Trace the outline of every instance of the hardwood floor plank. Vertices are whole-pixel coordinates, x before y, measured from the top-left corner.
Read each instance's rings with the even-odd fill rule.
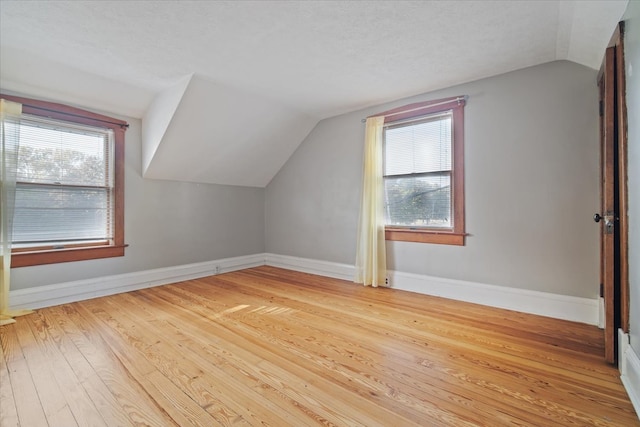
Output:
[[[73,335],[73,339],[104,382],[113,392],[119,402],[126,402],[123,406],[135,425],[161,426],[182,425],[190,425],[187,419],[171,410],[169,403],[157,389],[146,378],[138,368],[143,368],[145,372],[152,372],[143,361],[133,361],[127,355],[127,349],[123,350],[120,341],[110,339],[111,330],[104,328],[92,314],[77,303],[64,306],[66,315],[73,320],[73,325],[83,333]]]
[[[46,310],[63,330],[65,334],[80,352],[117,401],[117,405],[111,407],[112,412],[111,416],[116,417],[118,412],[123,412],[133,425],[150,426],[168,426],[177,425],[156,402],[147,397],[147,393],[138,381],[134,371],[127,368],[115,354],[116,349],[107,345],[99,327],[88,313],[85,318],[79,313],[77,304],[70,304],[62,306],[50,308]],[[94,397],[94,401],[106,400],[111,401],[109,395],[97,384],[98,395]]]
[[[461,425],[464,423],[464,416],[454,417],[450,414],[445,415],[437,411],[432,411],[432,407],[426,407],[419,401],[406,394],[398,384],[389,385],[381,384],[369,370],[366,375],[359,375],[358,366],[351,369],[342,370],[332,361],[327,361],[324,349],[320,349],[319,353],[315,354],[308,353],[308,349],[300,351],[291,345],[291,339],[281,340],[271,335],[258,332],[262,329],[259,325],[252,325],[245,327],[240,323],[235,323],[233,328],[236,334],[242,331],[248,333],[251,339],[267,343],[269,349],[287,359],[294,364],[299,357],[305,357],[314,362],[313,371],[318,375],[333,382],[333,387],[337,386],[350,388],[361,397],[363,402],[374,403],[376,408],[394,400],[403,401],[407,410],[403,415],[407,417],[407,424],[409,420],[418,421],[426,415],[422,411],[431,411],[428,415],[434,420],[441,416],[445,416],[447,424],[455,422]],[[206,302],[200,301],[192,305],[200,312],[206,314],[207,308],[215,310]],[[225,324],[229,324],[236,316],[244,316],[243,311],[235,310],[224,318]],[[449,400],[456,400],[456,397],[449,396],[439,403],[446,406]],[[272,310],[262,308],[257,312],[268,315]],[[187,291],[181,290],[183,298],[190,295]],[[198,298],[196,294],[190,294],[194,301]],[[190,304],[185,300],[181,300],[181,305]],[[374,409],[370,408],[362,411],[366,413]],[[269,323],[275,324],[275,319],[270,319]],[[279,330],[286,330],[290,327],[284,327]],[[250,313],[256,313],[255,309]],[[249,302],[245,297],[244,301]],[[433,393],[429,396],[433,398]]]
[[[325,420],[331,424],[340,425],[377,425],[376,419],[370,419],[370,413],[365,410],[357,411],[357,407],[352,404],[345,404],[344,400],[334,397],[332,393],[322,390],[322,383],[327,381],[323,376],[315,375],[304,369],[299,369],[287,361],[279,358],[275,365],[264,360],[264,354],[256,352],[254,343],[244,340],[236,333],[229,332],[228,328],[222,325],[218,326],[198,315],[194,315],[194,319],[188,321],[185,329],[180,329],[181,333],[188,334],[195,340],[210,340],[216,346],[208,346],[206,350],[209,358],[215,357],[216,363],[240,376],[253,375],[265,383],[257,383],[250,387],[267,389],[265,384],[285,394],[291,399],[297,399],[297,406],[305,406],[304,413],[319,421]],[[166,304],[168,310],[176,305],[152,295],[147,296],[156,300],[154,305]],[[367,409],[374,414],[380,412],[379,408],[371,407]],[[317,399],[308,400],[310,396],[319,397],[322,403]],[[286,370],[277,369],[279,365],[287,366]],[[404,420],[405,425],[411,425],[410,420]],[[389,417],[390,413],[383,416]]]
[[[70,408],[75,420],[73,425],[107,427],[107,425],[100,415],[72,370],[63,358],[59,358],[51,354],[44,357],[50,359],[53,366],[53,377],[49,378],[43,377],[37,366],[30,366],[32,376],[41,378],[36,383],[36,388],[41,396],[40,400],[43,406],[49,424],[57,422],[50,418],[50,414],[48,410],[49,405],[45,404],[45,399],[51,399],[53,394],[59,395],[59,389],[65,390],[63,396]],[[23,348],[27,345],[35,347],[39,345],[35,341],[30,339],[29,341],[24,341]],[[27,325],[30,318],[25,318],[21,325]],[[26,334],[19,334],[19,338],[22,344],[22,339],[28,335]],[[44,381],[49,382],[48,386],[43,385]],[[43,358],[39,367],[43,367]],[[41,370],[46,373],[46,368]],[[36,353],[30,351],[29,354]],[[62,425],[72,425],[63,423]],[[54,406],[52,409],[57,410]]]
[[[355,325],[368,320],[391,319],[394,325],[398,326],[400,322],[404,322],[408,330],[422,330],[428,328],[439,336],[468,340],[484,345],[488,344],[493,345],[500,351],[511,350],[511,355],[522,348],[517,343],[525,342],[525,351],[530,348],[532,334],[524,339],[519,336],[508,335],[509,341],[504,340],[505,335],[504,328],[509,323],[503,321],[500,331],[492,332],[489,325],[484,322],[487,316],[478,311],[476,305],[454,301],[461,305],[457,312],[449,309],[448,313],[423,309],[419,312],[408,313],[406,310],[407,304],[402,302],[396,295],[397,291],[386,289],[374,289],[362,287],[356,287],[354,294],[360,297],[371,298],[375,295],[383,295],[390,292],[394,294],[393,304],[387,304],[377,307],[378,312],[373,316],[368,311],[367,307],[351,306],[348,300],[337,298],[339,295],[313,288],[304,290],[300,298],[301,301],[310,302],[312,306],[325,307],[332,311],[338,306],[347,314],[358,314]],[[468,311],[469,307],[473,307],[478,315],[482,316],[483,322],[480,328],[477,318],[470,324],[461,329],[459,312]],[[264,279],[258,278],[257,284],[242,277],[230,280],[236,285],[239,279],[243,286],[253,286],[256,290],[268,288],[272,292],[277,292],[278,287],[271,288],[272,283],[268,282],[261,284]],[[526,357],[540,358],[546,364],[554,362],[546,355],[538,353],[528,353]],[[555,361],[555,366],[565,366],[565,360]],[[488,340],[496,337],[497,333],[503,340]],[[425,319],[425,321],[416,320],[414,315]],[[432,298],[450,303],[451,301],[439,298]],[[402,293],[415,296],[420,299],[419,294]],[[241,272],[251,277],[252,272]],[[565,349],[561,347],[557,350],[560,353]],[[283,295],[292,296],[285,291]],[[526,334],[526,328],[521,334]],[[487,311],[484,306],[481,310]],[[425,311],[429,316],[424,316]],[[320,304],[326,301],[326,305]],[[582,349],[578,353],[583,354]],[[529,315],[532,319],[536,317]],[[504,312],[507,310],[498,310]]]
[[[570,358],[577,353],[572,353],[565,357],[559,358],[557,354],[562,354],[563,348],[557,349],[552,353],[539,352],[527,342],[524,348],[518,344],[517,338],[509,337],[495,340],[495,332],[485,329],[469,328],[469,332],[461,333],[455,330],[468,328],[459,328],[456,321],[453,326],[442,327],[443,321],[438,317],[429,317],[423,321],[412,318],[405,320],[408,331],[413,331],[418,334],[411,334],[412,341],[435,337],[444,340],[455,338],[452,342],[460,342],[465,343],[469,341],[473,345],[479,344],[477,350],[489,350],[492,346],[498,353],[503,353],[507,356],[523,357],[528,360],[538,360],[542,366],[552,366],[559,367],[564,372],[568,361],[576,361]],[[618,384],[617,378],[619,375],[615,369],[609,369],[605,371],[594,369],[593,363],[572,365],[572,376],[578,368],[584,368],[584,374],[590,376],[600,376],[604,381],[600,384],[605,386],[613,381]],[[403,312],[384,316],[395,320],[381,324],[369,323],[370,327],[382,327],[386,331],[389,325],[398,325],[402,320]],[[357,316],[351,325],[355,326],[368,321],[367,317]],[[602,365],[601,357],[593,360],[598,364]],[[348,314],[355,309],[344,310]],[[428,332],[433,332],[433,335],[424,336]],[[314,310],[313,306],[304,310]],[[334,310],[329,305],[328,310]],[[471,304],[460,303],[466,306]],[[317,300],[324,296],[318,296]],[[522,355],[523,351],[528,353]],[[449,320],[449,324],[453,323]]]
[[[19,426],[18,416],[11,382],[5,357],[4,346],[0,344],[0,426],[7,427],[14,427]],[[4,333],[4,329],[0,329],[0,342],[5,341],[2,337]]]
[[[359,369],[365,369],[368,375],[367,378],[360,379],[360,382],[368,385],[370,389],[374,390],[375,393],[384,394],[390,394],[386,389],[393,390],[393,392],[396,396],[396,398],[404,400],[404,404],[410,406],[411,398],[407,399],[407,396],[402,396],[402,392],[397,391],[405,389],[404,384],[393,383],[391,384],[384,384],[384,382],[371,382],[371,379],[377,378],[379,374],[373,375],[371,374],[372,368],[371,366],[364,366]],[[319,347],[321,352],[323,348],[330,348],[333,344],[337,342],[337,335],[334,333],[323,343]],[[439,405],[446,405],[452,399],[452,396],[458,396],[449,394],[445,393],[441,393]],[[430,398],[438,397],[436,395],[443,390],[442,383],[437,388],[433,388],[430,394]],[[284,342],[279,345],[287,346],[295,340],[295,337],[291,336],[286,338]],[[499,394],[498,399],[504,398],[505,392],[509,393],[509,389],[499,388]],[[540,422],[541,421],[550,417],[545,408],[541,414]],[[310,324],[318,324],[316,323],[322,319],[317,319],[307,322],[300,322],[299,325]],[[496,412],[489,405],[485,405],[488,414],[492,414]],[[314,341],[316,341],[322,337],[315,332],[313,332],[309,335],[314,336]],[[480,395],[485,395],[492,390],[486,388],[481,391]],[[474,413],[476,414],[476,419],[477,421],[480,411],[480,410],[476,405]],[[463,399],[457,399],[456,406],[460,406],[462,408],[461,402],[466,401]],[[252,330],[259,330],[259,325],[255,324],[251,326]],[[562,409],[559,409],[553,413],[558,417],[562,417],[557,413],[562,413]],[[327,329],[327,323],[331,320],[325,320],[323,324],[323,329]],[[344,347],[346,342],[341,344],[338,342],[334,347]],[[464,390],[468,390],[469,386],[474,384],[473,382],[469,382],[466,386]],[[359,354],[361,354],[363,350],[361,347],[355,350]],[[526,384],[523,391],[528,391],[528,388],[532,386]],[[401,368],[406,370],[406,365],[404,362]],[[308,342],[304,351],[309,351]],[[492,386],[493,384],[489,382],[487,386]],[[515,394],[511,392],[512,395],[519,396],[519,394]],[[416,372],[412,374],[415,379]],[[451,411],[455,413],[455,409],[450,409]],[[301,313],[305,313],[304,310],[298,312]],[[476,395],[475,403],[478,400]],[[280,330],[277,335],[281,335]],[[351,365],[353,365],[353,360],[351,360]],[[414,381],[414,385],[419,383]],[[390,382],[387,378],[386,383]],[[515,410],[512,406],[511,411]],[[389,330],[389,328],[385,328],[384,330]],[[451,343],[447,343],[450,347]],[[565,418],[564,422],[568,422]],[[295,333],[298,333],[297,328]],[[460,386],[458,383],[458,390]],[[437,391],[435,394],[433,390]],[[247,299],[245,302],[249,302]],[[240,312],[236,312],[235,315]],[[472,368],[476,368],[473,365]],[[331,367],[327,367],[328,370]]]
[[[17,327],[17,338],[22,348],[34,348],[34,351],[25,351],[25,358],[33,379],[49,426],[77,426],[78,424],[65,398],[66,393],[61,391],[57,376],[64,375],[68,366],[60,367],[57,358],[41,345],[41,341],[34,337],[30,322],[34,316],[27,316]]]
[[[25,326],[15,323],[8,325],[0,326],[3,351],[5,356],[6,364],[13,392],[14,400],[18,417],[19,425],[33,427],[48,426],[43,408],[40,402],[39,397],[26,361],[23,355],[23,351],[18,341],[16,328]],[[28,348],[23,350],[26,351],[33,351],[33,349]]]
[[[152,313],[147,313],[146,319],[156,327],[164,332],[165,337],[172,337],[169,341],[179,348],[190,348],[190,363],[212,375],[215,371],[216,384],[204,384],[200,393],[215,391],[218,397],[214,401],[209,400],[200,403],[209,410],[214,409],[218,411],[228,405],[238,406],[232,402],[238,399],[230,399],[228,385],[233,384],[238,391],[244,389],[243,399],[249,398],[256,402],[267,399],[269,407],[262,410],[286,413],[292,410],[300,415],[311,415],[296,401],[284,399],[280,392],[249,373],[246,369],[241,368],[229,361],[233,357],[228,353],[214,355],[199,348],[198,343],[190,340],[180,328],[176,328],[170,323],[166,323],[159,319]],[[137,301],[129,295],[121,295],[117,302],[118,307],[131,313],[132,320],[140,321],[140,310],[135,313],[126,309],[138,306]],[[248,417],[256,420],[260,419],[260,415],[239,406],[235,409],[241,418]],[[277,423],[290,423],[294,420],[273,420]],[[284,406],[283,411],[272,405]],[[184,328],[191,329],[191,324],[186,324]],[[303,418],[297,418],[298,422],[307,421]],[[202,378],[198,376],[197,381],[203,382]],[[313,425],[305,422],[299,425]],[[220,388],[218,384],[225,384]],[[160,326],[157,322],[163,322]]]
[[[292,366],[301,361],[297,355],[279,347],[271,337],[261,334],[257,331],[251,330],[237,323],[232,322],[232,315],[241,311],[234,308],[233,310],[224,310],[225,316],[221,318],[217,315],[212,316],[212,320],[220,320],[220,324],[224,329],[234,332],[229,341],[242,338],[251,351],[258,354],[264,359],[276,358],[279,365]],[[376,420],[392,419],[401,414],[393,414],[365,399],[356,399],[357,405],[351,404],[351,416],[366,418],[361,422],[365,425],[377,425]],[[178,301],[200,316],[205,318],[211,311],[204,301],[190,302],[183,293]],[[317,378],[316,382],[327,382],[329,379],[324,368],[312,365],[306,364],[306,371],[300,375],[316,374]],[[333,382],[329,380],[330,385],[327,394],[342,392],[342,388],[336,388]],[[171,304],[176,295],[163,294]],[[411,423],[411,418],[407,418],[404,423]],[[374,414],[373,419],[368,416]],[[357,392],[365,394],[362,390]],[[222,330],[216,333],[224,333]]]
[[[0,378],[8,377],[8,385],[0,384],[0,394],[10,403],[7,417],[0,413],[0,425],[25,425],[22,416],[32,416],[35,425],[59,406],[61,393],[75,416],[69,395],[91,407],[106,425],[191,426],[419,426],[640,426],[640,422],[619,379],[619,371],[603,362],[603,334],[596,327],[401,291],[367,288],[344,281],[266,266],[40,310],[15,325],[0,327],[4,365],[0,365]],[[84,392],[74,395],[70,387],[80,387]],[[25,408],[33,406],[34,414],[23,414]],[[43,399],[26,402],[32,394]]]
[[[252,419],[266,421],[276,425],[311,425],[306,418],[300,415],[306,415],[299,402],[284,400],[281,393],[276,389],[263,382],[255,376],[248,373],[245,369],[241,369],[229,362],[228,358],[220,357],[213,363],[209,362],[210,357],[200,357],[194,352],[190,355],[201,369],[206,369],[210,372],[215,372],[215,376],[227,387],[227,393],[234,392],[242,395],[244,399],[249,399],[254,402],[254,406],[250,409]],[[278,419],[268,420],[273,418],[273,414],[278,414]],[[124,305],[124,301],[118,301],[118,306]],[[289,413],[294,412],[295,418]],[[247,409],[241,409],[244,413]]]
[[[239,414],[229,411],[215,411],[208,413],[204,408],[214,408],[218,402],[212,389],[216,388],[216,383],[212,381],[203,383],[202,376],[204,367],[196,365],[181,353],[162,341],[160,337],[144,328],[129,319],[126,313],[109,304],[113,310],[103,310],[98,307],[93,307],[91,301],[87,301],[84,305],[110,327],[113,332],[111,336],[114,341],[125,343],[118,348],[123,358],[144,360],[150,371],[144,376],[152,382],[158,383],[161,375],[171,379],[171,383],[166,383],[165,387],[170,385],[176,394],[184,394],[185,390],[198,406],[198,408],[185,406],[180,409],[181,415],[187,419],[195,417],[208,422],[195,425],[232,425],[241,423]],[[166,395],[162,387],[156,387],[161,392],[165,399],[179,398]]]
[[[39,311],[37,316],[32,316],[28,319],[33,323],[33,329],[41,340],[57,350],[57,357],[65,361],[73,371],[78,380],[93,403],[96,409],[107,425],[128,426],[134,425],[131,421],[119,407],[127,407],[126,403],[122,405],[111,393],[80,351],[60,326],[68,320],[58,310],[58,306],[45,311]]]
[[[628,399],[617,377],[617,372],[613,369],[611,367],[605,366],[605,369],[607,372],[603,377],[612,382],[607,383],[599,383],[600,386],[614,385],[615,391],[622,396],[624,401]],[[566,416],[562,414],[566,414],[573,413],[573,410],[569,409],[563,409],[562,407],[558,407],[557,411],[559,414],[559,416]],[[619,406],[617,401],[613,401],[610,405],[612,410],[619,410]],[[270,283],[269,286],[263,287],[271,292],[274,291]],[[547,365],[542,363],[536,366],[537,369],[543,368]],[[575,377],[574,373],[570,373],[569,380],[571,381]],[[563,360],[563,365],[566,369],[566,366],[571,366],[571,364],[567,365],[568,359],[565,363]],[[585,404],[590,404],[592,400],[585,399]],[[389,330],[388,325],[383,325],[385,331]],[[600,359],[598,363],[601,367],[603,364]],[[579,414],[575,415],[571,415],[571,416],[580,418]],[[443,334],[448,336],[448,331],[444,331]],[[455,343],[449,342],[444,344],[451,345]],[[555,369],[556,374],[561,369]],[[488,355],[492,356],[496,356],[496,353]],[[588,378],[587,381],[592,381],[592,378]],[[589,375],[593,372],[589,369]],[[543,403],[543,410],[546,410]],[[464,352],[469,352],[466,348]],[[610,380],[615,380],[615,386],[613,381]],[[486,351],[483,355],[487,355]],[[559,394],[556,396],[560,396],[563,394]],[[608,394],[611,390],[607,391]],[[562,378],[565,380],[568,378]],[[601,398],[603,395],[601,393]],[[483,309],[487,309],[483,307]]]

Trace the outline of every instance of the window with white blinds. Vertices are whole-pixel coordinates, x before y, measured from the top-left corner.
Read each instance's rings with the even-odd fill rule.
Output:
[[[22,110],[19,127],[19,142],[14,216],[13,222],[11,268],[125,256],[124,213],[125,134],[129,125],[126,121],[64,104],[0,93],[0,98],[21,104]]]
[[[401,121],[388,123],[384,129],[384,162],[385,208],[387,225],[397,227],[453,229],[452,206],[453,120],[452,110]]]
[[[37,116],[23,115],[21,120],[13,236],[13,244],[16,249],[31,247],[49,247],[60,248],[65,246],[104,242],[108,244],[114,239],[114,134],[112,129],[89,126]]]

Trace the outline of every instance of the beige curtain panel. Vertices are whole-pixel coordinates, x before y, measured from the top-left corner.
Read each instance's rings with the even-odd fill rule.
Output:
[[[22,310],[11,310],[9,305],[11,250],[16,181],[20,128],[20,122],[22,111],[22,104],[8,101],[0,98],[0,259],[0,325],[16,322],[13,317],[30,313],[30,311]]]
[[[356,260],[356,271],[355,282],[374,287],[385,285],[386,277],[385,221],[384,214],[383,152],[383,133],[384,117],[371,117],[366,120],[362,196],[359,220]]]

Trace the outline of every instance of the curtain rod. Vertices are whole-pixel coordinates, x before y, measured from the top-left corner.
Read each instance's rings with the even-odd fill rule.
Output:
[[[457,102],[459,104],[462,100],[467,101],[469,97],[467,94],[463,96],[459,96],[455,98],[440,102],[421,106],[416,108],[404,110],[388,114],[375,114],[362,119],[361,120],[362,123],[365,123],[368,118],[379,116],[381,115],[385,117],[389,117],[423,109],[429,108],[440,105],[448,104],[453,102]]]
[[[25,103],[21,105],[31,108],[49,112],[66,115],[69,116],[82,118],[115,125],[119,126],[124,129],[128,129],[130,125],[127,123],[115,122],[104,120],[98,118],[85,116],[85,115],[76,114],[64,111],[46,108],[44,107]]]

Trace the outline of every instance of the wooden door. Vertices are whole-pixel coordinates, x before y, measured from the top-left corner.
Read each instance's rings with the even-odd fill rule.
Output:
[[[605,349],[605,358],[607,362],[614,363],[616,359],[616,332],[619,325],[616,307],[619,303],[616,299],[616,272],[618,261],[616,257],[616,224],[618,216],[616,210],[616,153],[615,78],[615,48],[607,48],[602,75],[599,80],[600,102],[601,188],[601,207],[600,212],[594,215],[594,220],[600,223],[600,232],[601,236],[600,249],[601,253],[600,264],[601,295],[604,299],[605,309],[605,325],[604,329]]]
[[[629,330],[628,238],[627,197],[627,139],[626,90],[624,56],[624,24],[620,22],[606,51],[604,61],[598,79],[600,94],[601,185],[601,210],[593,217],[601,226],[601,271],[600,275],[601,293],[605,302],[605,359],[614,365],[617,361],[617,349],[618,327],[627,334]]]

